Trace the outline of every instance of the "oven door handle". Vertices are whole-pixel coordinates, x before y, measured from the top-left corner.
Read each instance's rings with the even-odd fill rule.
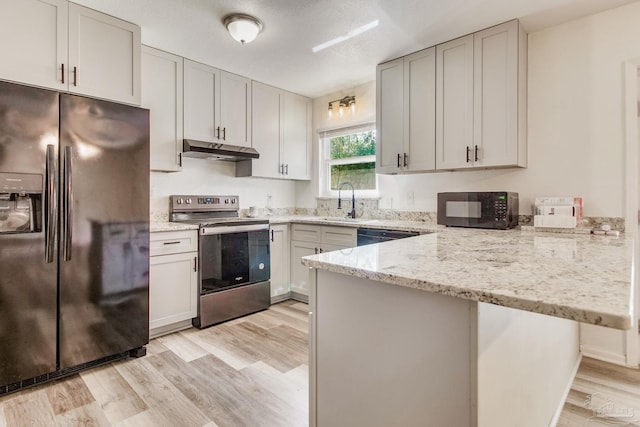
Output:
[[[246,232],[254,231],[267,230],[267,232],[269,228],[269,224],[253,224],[249,225],[222,226],[219,226],[204,227],[200,229],[200,235],[209,235],[226,234]]]

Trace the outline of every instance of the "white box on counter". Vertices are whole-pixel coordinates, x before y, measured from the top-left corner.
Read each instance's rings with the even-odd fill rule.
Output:
[[[539,215],[534,215],[534,227],[559,228],[575,228],[577,225],[577,218],[573,216]]]
[[[575,228],[582,217],[582,212],[583,206],[581,197],[539,197],[535,199],[534,212],[534,227],[563,228]]]

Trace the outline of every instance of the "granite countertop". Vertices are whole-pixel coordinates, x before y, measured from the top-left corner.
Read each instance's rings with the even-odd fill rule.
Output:
[[[430,233],[441,229],[444,227],[425,222],[358,218],[354,220],[343,218],[312,216],[292,215],[290,216],[262,217],[256,219],[268,219],[270,224],[306,223],[309,224],[339,226],[357,228],[361,227],[396,230],[414,231],[422,233]],[[150,223],[150,232],[175,231],[198,229],[197,225],[174,222],[169,222],[166,217],[152,217]]]
[[[516,230],[483,230],[448,228],[426,235],[304,257],[301,262],[306,266],[416,289],[569,319],[591,324],[620,329],[631,328],[633,244],[632,238],[575,234],[575,235]]]
[[[158,232],[175,231],[194,230],[198,230],[198,225],[185,223],[164,221],[152,220],[150,223],[150,232]]]
[[[358,218],[355,219],[314,216],[293,215],[291,216],[268,217],[270,224],[302,223],[320,225],[341,226],[355,228],[372,228],[394,230],[413,231],[421,233],[431,233],[445,228],[442,226],[427,222],[415,221],[409,221],[382,219]]]

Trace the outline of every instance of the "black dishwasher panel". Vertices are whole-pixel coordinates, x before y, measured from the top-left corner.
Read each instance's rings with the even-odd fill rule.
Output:
[[[357,232],[357,246],[362,246],[375,243],[380,243],[386,241],[400,239],[419,235],[418,232],[395,230],[378,229],[368,228],[359,228]]]

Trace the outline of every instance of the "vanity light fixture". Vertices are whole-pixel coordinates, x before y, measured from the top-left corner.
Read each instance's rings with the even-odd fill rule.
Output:
[[[344,114],[344,110],[347,108],[351,109],[352,115],[355,111],[355,102],[356,104],[355,96],[345,96],[344,98],[331,101],[328,104],[328,115],[331,119],[333,112],[333,103],[339,103],[338,109],[338,113],[341,118]]]
[[[228,31],[233,38],[242,44],[249,43],[254,40],[263,28],[263,25],[260,20],[252,16],[244,14],[230,14],[223,19],[223,22]]]

